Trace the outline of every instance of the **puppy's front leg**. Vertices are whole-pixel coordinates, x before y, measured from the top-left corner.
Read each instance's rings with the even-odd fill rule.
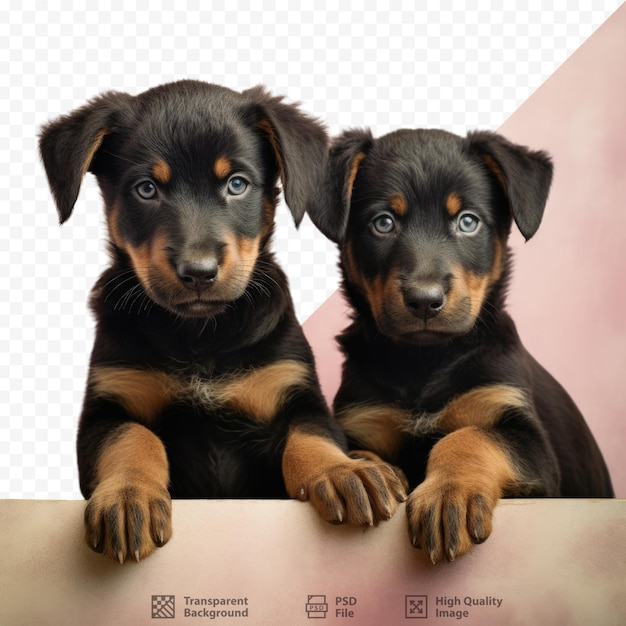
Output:
[[[515,485],[519,484],[520,478],[506,451],[494,436],[477,427],[466,427],[445,436],[433,448],[429,457],[425,480],[410,494],[407,504],[408,523],[413,545],[426,551],[434,564],[446,558],[450,561],[469,552],[473,545],[485,541],[491,533],[493,511],[499,500]]]
[[[289,433],[283,456],[283,472],[288,493],[293,498],[311,502],[323,519],[331,523],[343,523],[368,526],[376,525],[381,521],[390,519],[406,496],[402,483],[391,466],[381,461],[359,458],[351,458],[332,440],[321,435],[294,427]]]
[[[138,561],[147,556],[157,547],[164,545],[171,538],[171,499],[168,491],[169,471],[165,449],[160,439],[146,427],[136,423],[125,423],[117,428],[106,440],[99,453],[94,470],[95,484],[85,511],[85,538],[91,548],[123,563],[129,557]]]

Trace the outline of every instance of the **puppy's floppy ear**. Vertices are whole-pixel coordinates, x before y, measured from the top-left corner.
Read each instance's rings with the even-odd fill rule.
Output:
[[[328,138],[323,124],[312,117],[300,111],[297,105],[284,103],[282,96],[272,96],[261,85],[242,92],[259,111],[260,117],[256,123],[268,139],[275,157],[286,203],[292,213],[296,226],[300,223],[318,189],[324,166],[328,144]]]
[[[500,183],[508,200],[510,210],[513,218],[524,238],[528,240],[535,234],[541,222],[551,183],[553,170],[552,162],[548,154],[542,151],[532,151],[525,147],[511,143],[502,136],[495,133],[479,131],[468,134],[470,150],[478,154]]]
[[[373,145],[374,140],[371,133],[368,129],[352,129],[345,131],[332,142],[327,162],[323,185],[319,190],[309,214],[313,222],[323,234],[336,243],[341,242],[345,235],[352,197],[353,186],[361,163]]]
[[[113,116],[131,96],[127,94],[115,92],[109,92],[92,100],[82,107],[45,125],[42,130],[39,141],[39,149],[51,190],[57,206],[60,222],[65,222],[70,216],[79,193],[82,179],[90,169],[92,162],[106,135],[110,133]]]

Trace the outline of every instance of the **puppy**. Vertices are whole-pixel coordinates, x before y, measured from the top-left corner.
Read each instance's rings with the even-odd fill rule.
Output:
[[[85,514],[86,540],[93,549],[123,562],[129,557],[140,560],[171,537],[171,498],[294,498],[310,500],[326,521],[373,525],[392,516],[404,492],[393,471],[383,463],[347,458],[345,437],[330,415],[317,382],[312,353],[296,320],[285,277],[270,252],[279,178],[290,210],[298,223],[315,193],[327,149],[327,134],[319,123],[260,87],[238,93],[222,87],[195,81],[181,81],[156,87],[136,96],[110,91],[43,128],[39,147],[61,223],[71,216],[84,174],[93,172],[101,189],[109,235],[110,265],[93,288],[90,304],[98,323],[77,442],[80,487],[88,503]]]
[[[369,449],[404,470],[412,490],[406,507],[412,544],[425,549],[433,563],[463,555],[490,535],[493,511],[500,497],[609,497],[614,494],[605,463],[585,421],[564,389],[527,353],[503,304],[511,267],[507,240],[513,221],[528,240],[540,225],[551,181],[552,166],[548,155],[515,145],[495,133],[475,132],[463,138],[438,130],[401,130],[376,139],[366,130],[351,130],[338,137],[331,148],[325,186],[310,215],[322,232],[339,244],[344,293],[352,308],[352,323],[338,338],[345,357],[341,384],[333,406],[353,448]]]

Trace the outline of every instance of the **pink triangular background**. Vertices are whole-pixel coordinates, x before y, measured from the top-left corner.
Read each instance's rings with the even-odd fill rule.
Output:
[[[626,465],[622,457],[626,434],[626,267],[626,68],[626,5],[622,5],[598,31],[503,124],[499,131],[515,142],[551,152],[557,169],[544,221],[536,237],[523,246],[521,236],[513,236],[516,262],[508,304],[526,347],[566,387],[585,415],[605,455],[618,496],[626,497]],[[304,324],[305,332],[314,349],[323,390],[330,402],[339,384],[341,358],[333,338],[347,324],[346,305],[337,291]]]

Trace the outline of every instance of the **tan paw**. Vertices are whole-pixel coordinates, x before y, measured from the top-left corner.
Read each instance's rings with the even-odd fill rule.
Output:
[[[137,561],[146,557],[169,540],[172,534],[171,517],[171,499],[168,491],[159,486],[150,483],[122,484],[118,480],[103,481],[95,490],[88,502],[85,511],[85,538],[88,545],[94,550],[122,563],[131,557]]]
[[[383,462],[378,462],[362,459],[347,459],[344,463],[331,467],[315,477],[300,490],[300,499],[309,499],[325,521],[333,523],[344,523],[353,525],[372,526],[391,518],[397,510],[399,503],[406,499],[406,493],[403,485],[391,466]]]
[[[353,459],[364,459],[379,463],[386,463],[382,458],[372,451],[366,450],[354,450],[349,452],[348,456]],[[390,464],[386,464],[391,467],[401,482],[406,493],[409,491],[409,483],[404,472],[400,467]]]
[[[439,479],[435,476],[427,479],[410,494],[407,503],[408,525],[412,543],[415,547],[425,550],[433,564],[446,559],[450,561],[471,551],[473,545],[484,542],[490,535],[492,528],[492,515],[497,502],[494,491],[480,484],[461,480]]]

